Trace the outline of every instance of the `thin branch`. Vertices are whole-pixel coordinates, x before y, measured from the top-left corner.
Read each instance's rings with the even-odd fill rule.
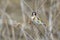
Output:
[[[25,4],[28,8],[29,6],[29,9],[33,12],[32,8],[24,1]]]

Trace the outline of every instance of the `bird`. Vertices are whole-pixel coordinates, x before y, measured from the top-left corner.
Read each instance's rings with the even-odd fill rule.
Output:
[[[33,23],[38,24],[43,24],[42,20],[40,19],[42,18],[37,17],[37,13],[36,12],[32,12],[32,14],[31,19]]]

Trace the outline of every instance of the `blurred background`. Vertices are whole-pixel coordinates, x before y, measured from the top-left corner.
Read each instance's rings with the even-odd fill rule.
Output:
[[[60,40],[60,0],[0,0],[0,40]],[[39,24],[41,25],[38,24],[34,24],[31,20],[30,17],[31,19],[32,12],[36,12],[39,18],[41,18],[41,20],[46,24],[44,25]]]

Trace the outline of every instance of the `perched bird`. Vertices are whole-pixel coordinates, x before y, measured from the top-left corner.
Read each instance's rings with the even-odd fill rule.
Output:
[[[42,24],[42,20],[38,17],[37,16],[36,12],[32,12],[32,14],[31,19],[33,23],[38,24]]]

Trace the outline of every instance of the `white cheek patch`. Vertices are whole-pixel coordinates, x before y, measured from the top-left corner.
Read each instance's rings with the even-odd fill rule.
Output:
[[[32,22],[34,18],[35,17],[31,17]]]

